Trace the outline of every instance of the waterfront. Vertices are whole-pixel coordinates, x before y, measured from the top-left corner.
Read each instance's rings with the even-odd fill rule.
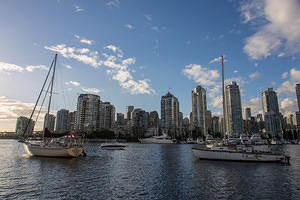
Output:
[[[0,199],[7,199],[297,199],[300,195],[300,145],[288,145],[282,146],[282,150],[291,156],[291,165],[285,165],[273,163],[252,163],[205,161],[198,160],[192,155],[191,145],[183,144],[179,145],[169,144],[164,145],[129,143],[127,149],[123,151],[106,151],[100,149],[100,143],[89,143],[85,145],[88,156],[75,159],[38,158],[25,156],[23,146],[15,140],[0,140]]]

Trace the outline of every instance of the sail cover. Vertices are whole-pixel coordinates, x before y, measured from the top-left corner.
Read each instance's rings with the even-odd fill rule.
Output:
[[[44,137],[49,138],[56,138],[61,137],[66,135],[70,135],[70,132],[69,131],[61,133],[54,133],[50,131],[46,128],[44,130]]]

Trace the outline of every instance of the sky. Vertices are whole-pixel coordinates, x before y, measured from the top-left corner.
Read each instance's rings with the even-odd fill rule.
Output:
[[[102,101],[110,101],[116,108],[116,112],[124,113],[126,106],[131,105],[149,112],[155,110],[160,113],[160,98],[169,91],[178,98],[180,110],[187,117],[192,109],[191,90],[199,85],[206,89],[207,97],[207,107],[215,115],[220,115],[222,111],[221,84],[221,69],[220,56],[225,55],[225,82],[237,81],[241,91],[242,107],[250,107],[253,116],[262,112],[261,92],[271,87],[278,93],[280,110],[284,115],[298,111],[295,92],[295,84],[300,82],[300,0],[242,0],[188,0],[101,0],[97,1],[77,0],[40,1],[36,0],[19,1],[15,0],[1,0],[0,8],[0,131],[14,131],[17,118],[22,115],[29,117],[55,53],[58,53],[57,70],[55,81],[53,103],[51,109],[53,113],[62,108],[72,111],[76,110],[77,96],[82,93],[90,93],[99,95]],[[35,128],[41,128],[41,121]],[[42,120],[45,110],[40,117]]]

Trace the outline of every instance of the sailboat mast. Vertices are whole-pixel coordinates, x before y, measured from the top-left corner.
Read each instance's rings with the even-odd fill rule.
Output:
[[[47,114],[49,114],[50,110],[51,101],[53,93],[53,88],[54,78],[56,66],[57,54],[55,54],[54,65],[52,78],[51,83],[50,94],[48,108]]]
[[[224,125],[223,123],[224,127],[223,125],[224,131],[224,143],[226,140],[226,127],[225,112],[225,101],[224,86],[224,66],[223,55],[221,56],[222,72],[222,89],[223,105],[223,119]]]

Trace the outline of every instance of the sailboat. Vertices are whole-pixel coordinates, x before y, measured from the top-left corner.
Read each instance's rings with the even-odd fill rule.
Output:
[[[212,160],[225,161],[236,161],[259,162],[278,162],[289,163],[289,156],[273,153],[268,151],[262,150],[254,145],[246,145],[248,144],[240,145],[230,145],[226,139],[226,134],[224,134],[223,144],[215,143],[209,147],[193,147],[192,150],[195,156],[200,159]],[[224,71],[223,56],[221,56],[222,68],[222,83],[223,105],[223,116],[225,120],[224,109],[225,111],[224,92]]]
[[[56,64],[57,58],[57,54],[55,54],[55,57],[48,72],[45,80],[31,115],[23,134],[23,137],[18,141],[23,143],[26,153],[31,156],[54,157],[78,157],[85,154],[83,147],[83,141],[81,136],[70,132],[60,133],[54,133],[44,127],[43,136],[43,140],[38,142],[31,141],[24,136],[29,126],[29,124],[34,114],[35,110],[37,106],[48,79],[52,70],[52,77],[45,95],[47,95],[50,86],[50,94],[47,114],[49,114],[52,96],[53,94],[53,86]],[[43,101],[44,102],[45,98]]]

